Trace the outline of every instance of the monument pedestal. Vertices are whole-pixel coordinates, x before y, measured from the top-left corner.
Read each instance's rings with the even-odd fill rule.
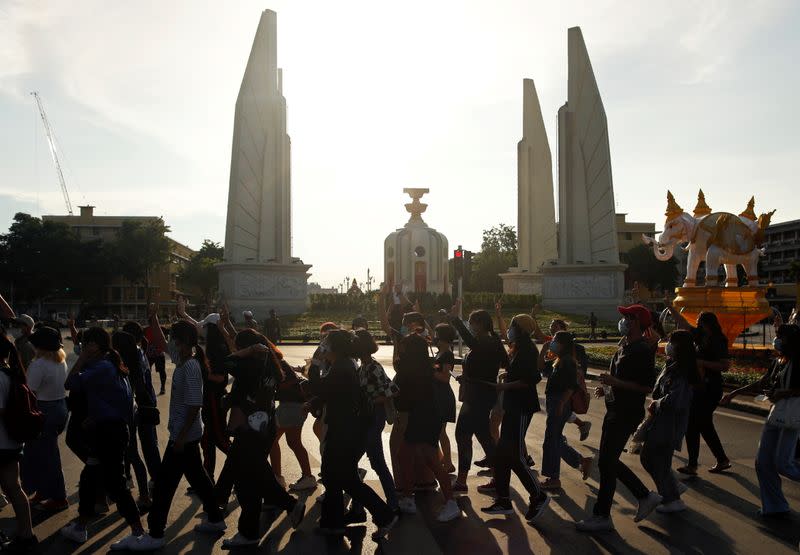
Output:
[[[220,298],[228,304],[232,315],[238,318],[244,310],[252,310],[257,320],[266,319],[269,309],[274,309],[283,315],[303,313],[307,307],[307,282],[311,266],[303,264],[251,263],[221,263],[216,266],[218,271]]]
[[[622,304],[624,295],[624,272],[626,264],[557,264],[544,266],[542,287],[543,305],[547,309],[563,313],[586,315],[593,311],[600,319],[613,320],[618,319],[617,307]]]
[[[503,294],[526,295],[542,295],[542,290],[543,274],[539,272],[533,272],[521,271],[517,268],[510,268],[508,272],[500,274],[503,284]]]

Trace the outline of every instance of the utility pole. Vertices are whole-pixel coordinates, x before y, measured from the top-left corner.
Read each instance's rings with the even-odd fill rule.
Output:
[[[464,250],[460,244],[454,252],[454,269],[457,280],[457,299],[462,300],[459,303],[459,311],[458,318],[463,321],[463,284],[464,262]],[[463,340],[459,334],[458,345],[458,355],[461,359],[463,351]]]

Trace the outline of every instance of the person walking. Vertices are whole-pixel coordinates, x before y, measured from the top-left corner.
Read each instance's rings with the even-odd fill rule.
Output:
[[[116,505],[118,511],[130,528],[132,537],[138,537],[144,533],[138,509],[125,483],[124,463],[129,443],[131,422],[133,417],[133,397],[128,379],[128,372],[119,355],[111,346],[111,337],[104,328],[92,327],[83,332],[81,353],[66,379],[65,388],[70,391],[82,392],[86,397],[88,409],[84,425],[87,429],[88,457],[80,477],[78,518],[62,529],[62,535],[80,544],[88,541],[87,525],[94,516],[97,493],[103,489]]]
[[[455,358],[452,347],[457,337],[455,329],[447,323],[439,323],[434,329],[433,345],[438,349],[434,362],[434,373],[437,403],[444,417],[444,422],[440,435],[439,441],[444,469],[449,474],[456,471],[453,461],[452,449],[446,426],[448,422],[456,423],[456,400],[450,382],[455,365]]]
[[[503,419],[500,431],[500,438],[493,458],[495,499],[492,505],[481,510],[488,514],[513,514],[513,508],[511,504],[509,486],[512,469],[529,494],[530,502],[525,518],[530,523],[542,515],[550,500],[547,494],[542,490],[538,481],[526,461],[526,451],[523,447],[525,440],[525,432],[533,415],[541,409],[536,386],[542,379],[537,366],[538,351],[531,338],[533,327],[532,317],[523,314],[513,317],[507,333],[511,354],[507,374],[504,381],[496,385],[497,390],[504,392],[503,407]]]
[[[755,467],[759,484],[761,507],[758,513],[762,518],[781,517],[790,515],[790,507],[782,489],[781,475],[793,481],[800,481],[800,467],[794,457],[795,450],[800,436],[800,430],[782,425],[778,420],[768,417],[763,428],[756,456]],[[746,392],[765,392],[772,405],[771,415],[777,411],[796,420],[800,420],[797,414],[792,414],[788,401],[800,397],[800,327],[793,324],[780,324],[773,341],[774,361],[770,370],[756,383],[738,389],[722,397],[721,404],[726,406],[735,397]]]
[[[658,506],[662,499],[657,493],[649,491],[620,458],[627,442],[644,417],[644,405],[646,397],[652,390],[656,380],[655,363],[655,351],[645,337],[652,323],[651,312],[642,305],[635,304],[617,309],[622,316],[617,325],[623,337],[617,350],[612,359],[609,372],[600,375],[601,387],[596,388],[595,396],[604,397],[606,404],[606,413],[603,424],[598,460],[600,475],[600,486],[592,517],[576,522],[576,528],[581,531],[592,532],[613,530],[614,526],[610,514],[617,481],[621,481],[631,492],[638,501],[638,508],[633,521],[638,522],[644,519]]]
[[[264,328],[266,337],[274,344],[277,345],[281,343],[282,339],[281,324],[276,312],[275,309],[270,309],[269,316],[265,322]]]
[[[21,472],[23,488],[31,496],[31,505],[48,512],[60,511],[69,507],[66,490],[58,441],[59,437],[66,427],[68,416],[64,383],[67,375],[68,369],[59,330],[49,327],[41,327],[31,335],[30,340],[36,351],[36,356],[28,367],[27,376],[28,387],[36,394],[38,407],[44,416],[44,426],[40,437],[26,444],[21,464]]]
[[[145,353],[150,367],[154,367],[160,378],[160,388],[159,395],[164,395],[166,391],[165,387],[167,379],[165,349],[167,344],[166,335],[158,322],[157,311],[151,311],[149,324],[144,330],[144,336],[147,346]]]
[[[588,478],[591,470],[593,459],[582,455],[569,445],[564,434],[564,428],[572,412],[572,397],[578,389],[578,368],[575,356],[575,345],[572,335],[565,331],[558,331],[550,343],[544,345],[539,356],[539,368],[547,367],[546,358],[549,352],[556,358],[550,363],[551,370],[545,390],[547,417],[543,448],[542,475],[548,478],[541,484],[544,490],[555,490],[561,488],[560,475],[560,464],[562,459],[570,466],[580,470],[584,481]]]

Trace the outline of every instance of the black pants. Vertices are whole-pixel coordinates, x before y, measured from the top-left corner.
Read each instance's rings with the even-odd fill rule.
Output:
[[[165,363],[165,356],[163,353],[159,355],[154,357],[148,357],[148,360],[152,368],[153,364],[158,374],[159,374],[161,386],[161,391],[164,391],[167,379]]]
[[[495,446],[490,431],[490,413],[493,403],[494,402],[480,403],[473,403],[463,402],[457,419],[455,433],[458,450],[458,473],[468,472],[472,461],[472,438],[474,434],[490,461],[493,457]]]
[[[213,478],[215,474],[216,450],[218,449],[227,455],[230,447],[230,443],[226,428],[225,413],[221,407],[222,393],[209,392],[205,394],[203,409],[201,413],[204,425],[203,435],[201,441],[204,465],[209,475]]]
[[[322,456],[322,480],[325,486],[326,494],[321,509],[320,526],[328,528],[344,528],[344,505],[343,492],[347,492],[354,501],[367,509],[372,515],[376,525],[383,526],[389,523],[394,517],[392,510],[371,488],[360,480],[357,471],[357,463],[365,453],[366,443],[366,430],[339,430],[329,427]]]
[[[223,515],[213,496],[213,484],[201,462],[199,441],[186,443],[182,452],[177,452],[171,440],[166,448],[154,489],[152,508],[148,516],[149,534],[155,538],[163,538],[166,522],[170,507],[181,478],[185,476],[190,485],[202,501],[204,509],[208,516],[209,521],[216,522],[223,520]]]
[[[642,418],[626,418],[621,420],[612,413],[607,413],[603,423],[602,433],[598,459],[598,468],[600,472],[600,484],[598,497],[593,510],[595,516],[609,517],[614,495],[616,488],[617,480],[621,481],[637,499],[644,499],[649,492],[641,481],[620,459],[626,444],[640,422]]]
[[[698,465],[700,442],[701,435],[717,460],[721,462],[728,459],[714,425],[713,415],[718,405],[718,400],[699,391],[693,398],[690,410],[688,425],[685,436],[688,455],[688,464],[693,467]]]
[[[234,483],[241,508],[237,531],[250,540],[260,538],[260,518],[263,500],[286,511],[291,511],[297,502],[277,481],[267,457],[275,437],[274,430],[269,438],[251,430],[242,430],[235,436],[228,455],[234,478]]]
[[[90,434],[91,438],[87,462],[80,475],[79,488],[79,515],[85,517],[93,517],[97,493],[104,489],[109,497],[116,503],[118,511],[128,524],[135,524],[139,518],[139,512],[130,492],[126,487],[124,471],[125,456],[129,445],[129,432],[127,424],[122,421],[97,423],[95,428]]]
[[[525,434],[533,414],[516,411],[506,411],[503,417],[499,440],[495,453],[494,479],[498,498],[509,498],[509,485],[512,469],[530,495],[531,501],[541,497],[541,491],[539,483],[525,460],[526,454],[524,447]]]

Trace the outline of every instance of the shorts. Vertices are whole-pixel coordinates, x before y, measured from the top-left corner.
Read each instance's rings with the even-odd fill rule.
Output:
[[[297,428],[302,428],[307,416],[303,403],[287,401],[281,401],[276,410],[275,417],[278,428],[290,429]]]
[[[427,444],[436,447],[438,446],[440,434],[445,421],[440,415],[438,410],[434,407],[424,406],[421,405],[408,412],[408,423],[404,437],[405,441],[411,444]]]
[[[0,449],[0,466],[9,464],[13,463],[17,463],[21,461],[23,451],[21,447],[16,449]]]

